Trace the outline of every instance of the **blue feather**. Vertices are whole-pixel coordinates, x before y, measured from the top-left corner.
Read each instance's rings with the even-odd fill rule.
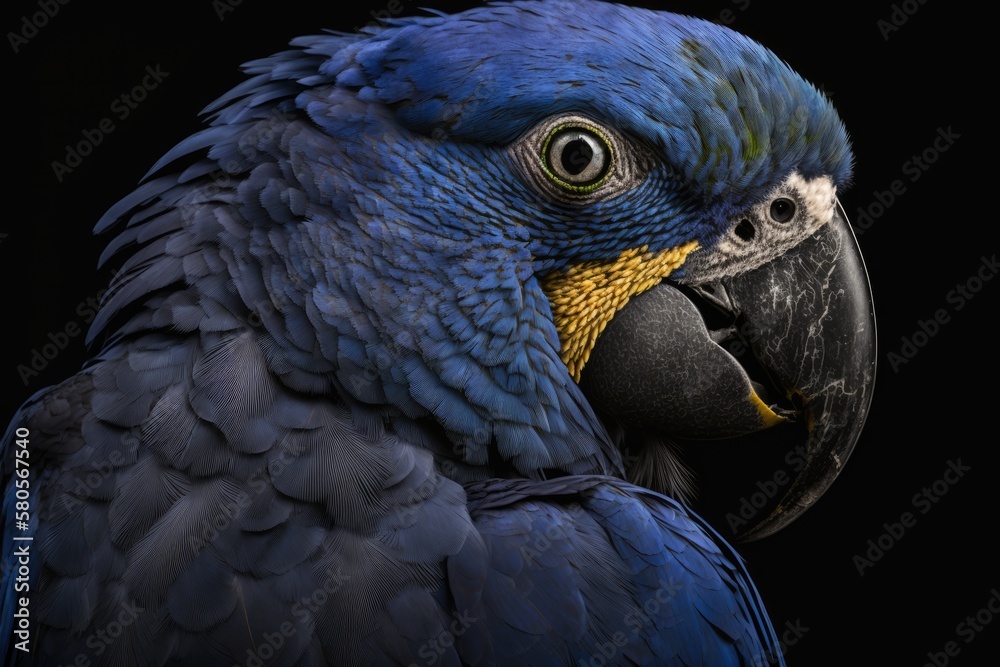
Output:
[[[845,185],[852,169],[848,137],[829,101],[762,45],[708,21],[589,0],[490,2],[459,15],[395,19],[352,35],[329,33],[295,39],[288,50],[246,64],[247,80],[205,108],[207,127],[169,149],[135,190],[109,209],[94,231],[116,233],[100,260],[122,262],[87,338],[106,343],[79,375],[30,399],[15,421],[39,435],[33,481],[46,522],[31,525],[38,551],[31,575],[47,657],[68,662],[128,604],[144,608],[100,664],[243,663],[264,634],[291,623],[294,630],[272,664],[473,664],[577,665],[600,655],[610,664],[730,665],[779,661],[777,640],[741,559],[710,526],[669,498],[626,483],[619,446],[569,373],[543,279],[581,262],[615,262],[626,250],[666,251],[691,242],[713,249],[732,215],[770,192],[794,171]],[[542,122],[565,113],[584,115],[612,130],[641,159],[635,183],[614,197],[569,201],[553,196],[522,170],[516,149]],[[9,641],[15,608],[12,577],[4,577],[0,637]],[[5,536],[13,532],[14,486],[7,485],[3,506]],[[2,453],[9,477],[13,433],[8,429]],[[6,538],[4,564],[15,558]]]

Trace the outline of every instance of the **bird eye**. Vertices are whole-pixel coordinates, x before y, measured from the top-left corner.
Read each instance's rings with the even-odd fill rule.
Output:
[[[656,162],[656,157],[646,146],[620,133],[614,126],[578,114],[565,114],[542,120],[508,148],[510,156],[530,185],[546,198],[566,206],[584,206],[600,201],[608,201],[640,185]]]
[[[770,215],[773,220],[780,223],[788,222],[794,215],[796,208],[792,200],[785,198],[778,198],[771,203],[770,210]]]
[[[554,128],[547,137],[542,149],[545,170],[551,179],[562,188],[575,192],[582,193],[590,192],[598,187],[609,173],[613,158],[610,142],[602,134],[591,128],[565,125]]]

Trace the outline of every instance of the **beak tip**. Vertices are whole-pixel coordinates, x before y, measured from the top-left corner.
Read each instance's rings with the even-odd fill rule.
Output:
[[[764,327],[764,340],[786,340],[790,348],[822,351],[822,363],[801,362],[802,355],[780,356],[781,349],[767,365],[780,373],[784,387],[791,387],[808,432],[804,465],[794,483],[767,518],[736,539],[740,542],[756,541],[780,531],[815,504],[842,472],[859,438],[868,413],[873,391],[876,361],[875,322],[870,285],[861,255],[840,204],[835,219],[812,239],[801,246],[796,253],[796,265],[780,269],[781,260],[768,268],[774,275],[800,277],[799,266],[819,267],[806,304],[808,312],[823,313],[823,324],[807,330],[787,328],[788,317],[776,317]],[[737,302],[753,303],[765,297],[750,276],[738,287]],[[778,336],[771,334],[772,329],[782,333]]]
[[[808,508],[811,503],[803,504],[798,512],[787,512],[785,505],[781,502],[765,519],[752,528],[736,538],[737,543],[748,543],[761,540],[779,532],[792,522]]]

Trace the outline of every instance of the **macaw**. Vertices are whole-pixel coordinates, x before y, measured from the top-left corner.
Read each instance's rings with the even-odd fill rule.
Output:
[[[830,101],[763,46],[720,25],[689,17],[587,0],[491,3],[462,13],[390,20],[355,34],[328,33],[294,39],[289,50],[245,65],[249,78],[207,108],[207,127],[177,144],[96,226],[115,233],[100,261],[120,265],[88,335],[96,353],[77,374],[30,397],[12,421],[4,440],[3,581],[0,642],[9,665],[783,665],[772,625],[740,555],[685,503],[693,486],[672,442],[740,436],[795,420],[808,438],[809,461],[782,501],[747,537],[760,538],[794,521],[832,483],[853,448],[868,408],[874,374],[874,323],[864,266],[837,199],[853,169],[849,137]],[[735,336],[753,352],[738,359],[719,343]],[[642,441],[634,461],[622,455],[626,437]],[[727,327],[706,325],[709,309],[728,319]]]

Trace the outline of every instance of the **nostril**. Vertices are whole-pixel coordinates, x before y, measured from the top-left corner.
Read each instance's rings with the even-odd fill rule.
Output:
[[[736,235],[745,241],[749,241],[753,239],[756,231],[754,226],[748,219],[744,219],[736,226],[735,231]]]

